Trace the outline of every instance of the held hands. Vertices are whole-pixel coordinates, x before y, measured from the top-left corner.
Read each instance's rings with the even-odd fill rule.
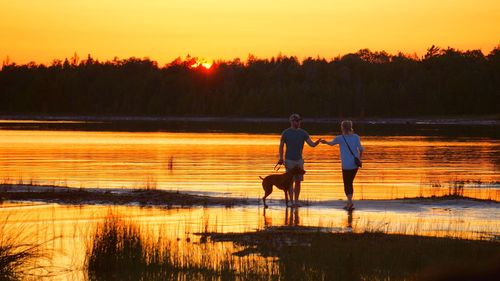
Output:
[[[316,142],[315,140],[316,145],[321,144],[319,143],[326,144],[327,142],[327,141],[321,138],[319,138]]]

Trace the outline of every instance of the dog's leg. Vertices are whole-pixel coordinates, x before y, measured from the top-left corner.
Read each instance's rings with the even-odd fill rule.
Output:
[[[288,193],[287,190],[284,190],[285,196],[286,207],[290,206],[289,205],[288,201],[289,201],[288,197]]]
[[[288,192],[290,202],[293,207],[293,184],[291,184],[285,192],[285,193]]]

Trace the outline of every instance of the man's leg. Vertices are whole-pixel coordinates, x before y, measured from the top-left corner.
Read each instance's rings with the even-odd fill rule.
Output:
[[[292,187],[290,189],[290,199],[292,206],[297,206],[298,204],[299,197],[301,188],[301,182],[303,179],[303,175],[295,175],[294,178],[294,183],[292,183]],[[288,172],[292,169],[297,166],[303,169],[304,169],[304,164],[303,160],[296,160],[298,161],[285,159],[285,166]]]
[[[301,182],[300,180],[296,180],[295,183],[294,187],[295,203],[297,206],[299,203],[299,198],[301,187]]]

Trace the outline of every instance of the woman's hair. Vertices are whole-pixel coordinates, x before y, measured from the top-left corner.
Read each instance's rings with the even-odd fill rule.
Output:
[[[352,121],[348,120],[343,120],[341,124],[342,133],[347,134],[352,132],[353,130],[353,125]]]

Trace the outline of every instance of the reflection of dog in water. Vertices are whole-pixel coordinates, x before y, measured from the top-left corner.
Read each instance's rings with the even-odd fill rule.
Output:
[[[290,170],[285,173],[281,174],[273,175],[266,176],[265,178],[259,177],[263,180],[262,185],[265,192],[263,199],[264,206],[267,208],[266,202],[266,198],[271,194],[273,190],[273,185],[280,189],[284,191],[285,195],[286,206],[288,206],[288,192],[292,187],[293,179],[294,175],[302,175],[306,172],[301,168],[296,166]]]

